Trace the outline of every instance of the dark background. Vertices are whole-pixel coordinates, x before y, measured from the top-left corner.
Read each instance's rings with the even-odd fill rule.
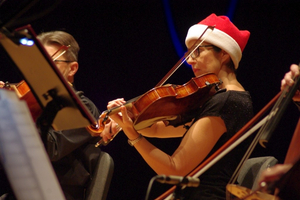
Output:
[[[102,111],[106,109],[107,102],[116,98],[123,97],[127,100],[142,94],[153,88],[160,80],[183,55],[181,49],[185,50],[184,41],[188,28],[212,13],[219,15],[228,15],[238,28],[250,30],[251,34],[249,41],[243,53],[243,57],[236,76],[246,89],[251,92],[256,113],[262,109],[280,90],[280,82],[292,63],[298,64],[300,60],[300,2],[296,0],[245,0],[241,1],[219,0],[204,1],[200,0],[182,0],[170,1],[156,0],[140,1],[88,0],[84,1],[64,0],[62,1],[43,1],[39,2],[25,13],[11,29],[31,23],[36,33],[53,30],[63,30],[72,34],[78,42],[81,48],[79,56],[80,68],[76,76],[75,83],[77,89],[82,90]],[[156,175],[135,150],[127,144],[127,140],[122,132],[108,146],[101,148],[113,157],[115,165],[115,171],[108,196],[108,200],[117,199],[144,199],[150,179]],[[285,112],[266,149],[258,145],[251,156],[273,155],[282,163],[297,121],[299,114],[294,104],[290,104]],[[14,65],[10,62],[3,49],[0,49],[0,80],[14,82],[18,82],[23,79],[16,71]],[[188,82],[193,74],[189,66],[184,64],[167,82],[181,85]],[[179,139],[168,139],[164,140],[150,139],[154,144],[171,154],[178,143]],[[0,10],[0,20],[4,20],[15,12],[20,4],[12,1],[14,5]],[[151,195],[156,197],[163,193],[168,185],[154,183]],[[168,17],[171,17],[178,39],[178,43],[174,43],[171,36]],[[166,8],[171,11],[167,15]],[[175,49],[175,44],[180,46]]]

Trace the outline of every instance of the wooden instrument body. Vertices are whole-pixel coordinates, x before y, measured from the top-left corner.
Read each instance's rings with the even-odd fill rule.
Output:
[[[33,119],[35,122],[40,115],[41,115],[42,111],[42,109],[32,92],[31,92],[29,87],[25,81],[23,79],[20,83],[16,84],[8,84],[3,88],[15,91],[20,100],[25,100],[31,113]]]

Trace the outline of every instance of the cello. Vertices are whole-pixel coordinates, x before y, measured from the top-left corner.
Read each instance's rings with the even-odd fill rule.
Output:
[[[300,191],[299,193],[300,183],[299,179],[300,177],[300,148],[299,144],[300,138],[300,117],[299,119],[296,127],[285,158],[284,164],[291,164],[293,165],[291,169],[285,174],[274,184],[274,186],[277,190],[277,192],[276,196],[277,196],[282,200],[296,199],[300,199]]]
[[[265,200],[283,200],[300,199],[300,191],[299,193],[300,183],[299,179],[300,175],[300,149],[298,144],[300,140],[300,119],[299,119],[289,146],[284,163],[281,167],[285,167],[278,170],[280,171],[275,170],[276,173],[273,172],[273,176],[282,176],[278,180],[274,181],[262,182],[257,190],[253,191],[247,188],[240,186],[232,184],[227,184],[227,189],[232,195],[240,200],[256,199]],[[269,173],[273,170],[270,168],[267,169]],[[288,171],[287,169],[291,164],[292,166]],[[286,171],[284,175],[282,170]],[[274,193],[274,195],[270,194]],[[280,172],[280,174],[277,173]]]
[[[205,160],[194,170],[186,176],[199,177],[203,173],[211,166],[215,163],[231,150],[237,145],[249,136],[256,130],[262,126],[263,126],[261,133],[259,134],[261,141],[261,145],[267,142],[280,119],[287,106],[290,102],[295,93],[299,88],[300,82],[300,78],[296,76],[294,87],[285,87],[285,89],[277,94],[263,109],[259,112],[239,131],[226,143],[221,147],[213,154]],[[174,186],[156,199],[156,200],[160,200],[168,198],[176,188]],[[258,120],[273,106],[273,108],[269,115],[262,120],[257,124]],[[296,132],[298,133],[297,139],[293,139],[293,141],[296,141],[295,147],[300,147],[296,145],[300,138],[299,134],[300,128],[296,128]],[[240,193],[244,196],[251,198],[250,195],[256,194],[255,191],[250,194]],[[295,152],[293,149],[288,152]],[[248,128],[253,127],[250,129]]]
[[[277,168],[273,173],[271,168],[267,169],[267,173],[272,173],[272,176],[281,176],[278,172],[282,173],[288,169],[288,167],[292,165],[292,168],[287,171],[279,180],[273,181],[264,182],[260,183],[259,187],[256,191],[247,190],[243,188],[239,188],[233,187],[235,185],[229,184],[227,187],[237,196],[241,199],[253,198],[259,194],[260,196],[264,192],[265,197],[260,199],[266,200],[273,199],[279,200],[296,199],[300,199],[300,195],[299,190],[300,184],[299,180],[300,174],[300,148],[299,144],[300,138],[300,119],[299,119],[289,146],[283,166],[277,166],[282,168]],[[294,85],[290,86],[286,86],[283,90],[281,95],[272,110],[270,116],[270,120],[265,124],[261,130],[261,140],[260,142],[263,147],[265,147],[265,144],[271,136],[276,126],[287,106],[291,100],[294,96],[297,90],[299,90],[300,80],[299,76],[295,77],[292,77],[294,81]],[[275,190],[275,196],[265,196],[269,193],[273,193]],[[298,65],[299,70],[300,65]]]

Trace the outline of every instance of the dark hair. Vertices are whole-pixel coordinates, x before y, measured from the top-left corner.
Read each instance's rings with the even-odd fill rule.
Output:
[[[63,31],[51,31],[49,32],[45,32],[38,35],[37,37],[43,45],[51,45],[56,44],[61,46],[63,45],[67,46],[70,45],[70,48],[66,51],[65,55],[68,60],[73,61],[78,61],[78,53],[80,49],[78,44],[77,42],[72,35]]]
[[[234,64],[231,58],[230,61],[226,64],[235,74],[236,70]],[[213,47],[214,51],[219,53],[219,51],[220,53],[222,49],[218,47],[213,45]]]

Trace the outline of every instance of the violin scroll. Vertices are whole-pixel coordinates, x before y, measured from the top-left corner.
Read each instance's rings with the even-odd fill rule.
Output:
[[[110,122],[110,118],[108,116],[106,111],[105,111],[99,116],[98,123],[95,125],[91,125],[86,127],[87,131],[93,136],[99,136],[102,131],[104,130],[105,124]]]
[[[87,126],[86,129],[92,136],[99,136],[102,132],[104,129],[106,124],[110,122],[112,120],[109,117],[109,113],[112,111],[110,110],[106,111],[105,111],[99,116],[98,123],[99,124]],[[115,136],[123,129],[118,126],[117,128],[117,132],[115,133],[111,139],[106,142],[102,139],[98,141],[95,145],[95,147],[104,146],[105,146],[115,138]]]

